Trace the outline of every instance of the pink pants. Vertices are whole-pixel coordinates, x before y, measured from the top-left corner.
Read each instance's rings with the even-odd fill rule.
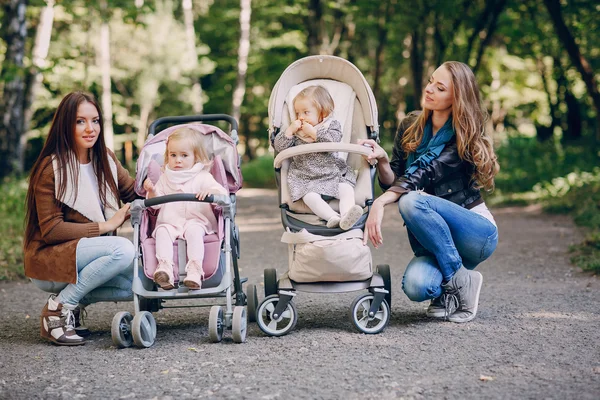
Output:
[[[191,226],[184,232],[183,237],[187,242],[187,248],[188,266],[191,262],[195,262],[199,265],[201,265],[204,257],[204,242],[205,230],[200,226]],[[155,233],[156,243],[156,255],[159,262],[166,262],[172,265],[173,261],[173,243],[166,227],[158,227]]]

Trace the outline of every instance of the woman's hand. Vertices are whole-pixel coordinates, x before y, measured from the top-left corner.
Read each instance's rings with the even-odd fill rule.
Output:
[[[381,227],[384,215],[384,204],[376,199],[373,203],[370,210],[369,215],[366,222],[363,240],[363,244],[366,245],[370,239],[373,244],[376,249],[383,243],[383,239],[381,231]]]
[[[366,156],[367,157],[363,156],[369,164],[374,165],[378,160],[383,159],[388,160],[388,156],[386,152],[375,140],[371,139],[362,139],[357,142],[360,145],[371,147],[373,151],[370,155]]]
[[[131,204],[127,203],[116,212],[114,216],[109,219],[108,221],[99,223],[99,228],[100,234],[102,234],[115,231],[118,228],[129,218],[130,214],[129,213],[130,205]]]

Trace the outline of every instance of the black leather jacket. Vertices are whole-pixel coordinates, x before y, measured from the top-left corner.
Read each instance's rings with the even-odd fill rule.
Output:
[[[414,121],[420,112],[411,112],[400,124],[394,142],[393,152],[390,165],[395,175],[395,180],[390,186],[379,183],[383,190],[389,190],[401,193],[417,190],[422,190],[430,194],[443,198],[468,209],[472,208],[483,202],[479,190],[472,179],[474,168],[470,162],[462,160],[459,156],[455,137],[449,142],[437,158],[426,168],[420,168],[411,174],[406,174],[406,157],[401,145],[401,138],[405,131]]]

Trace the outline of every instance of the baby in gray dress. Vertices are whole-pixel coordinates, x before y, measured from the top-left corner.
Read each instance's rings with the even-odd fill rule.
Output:
[[[342,230],[348,230],[359,220],[363,212],[363,208],[355,204],[354,189],[356,182],[356,176],[343,159],[337,158],[333,152],[317,152],[294,156],[291,161],[288,174],[288,185],[292,202],[302,199],[314,214],[327,221],[327,227],[331,228],[339,226]],[[283,134],[277,135],[274,142],[274,147],[276,151],[280,152],[287,148],[307,143],[324,142],[340,142],[342,138],[341,126],[340,122],[332,117],[334,102],[328,91],[323,86],[309,86],[304,89],[294,98],[293,102],[296,118],[290,125]],[[340,213],[335,212],[328,203],[322,199],[322,195],[338,198],[339,202]]]

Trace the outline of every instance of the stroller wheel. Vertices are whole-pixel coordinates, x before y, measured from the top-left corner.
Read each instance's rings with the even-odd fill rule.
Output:
[[[147,311],[142,311],[133,317],[132,327],[132,331],[134,343],[139,347],[147,348],[153,345],[155,340],[157,330],[155,320],[151,313]]]
[[[277,272],[275,268],[264,269],[264,285],[265,297],[277,294],[278,283],[277,276]]]
[[[234,308],[232,320],[232,338],[235,343],[244,343],[246,340],[247,329],[246,308],[243,306],[235,306]]]
[[[256,312],[258,304],[258,297],[256,287],[254,284],[249,284],[247,287],[247,306],[248,322],[256,322]]]
[[[279,301],[279,295],[272,295],[267,297],[262,301],[257,310],[257,322],[260,329],[269,336],[283,336],[292,330],[295,326],[297,322],[297,312],[295,306],[292,302],[288,303],[285,310],[281,314],[278,319],[272,319],[272,314]]]
[[[361,332],[367,334],[376,334],[382,332],[389,322],[390,316],[390,308],[384,298],[378,310],[373,317],[369,317],[369,310],[374,299],[374,295],[370,293],[357,297],[352,304],[350,317],[356,328]]]
[[[210,311],[209,318],[209,336],[210,340],[214,343],[220,342],[222,339],[224,326],[223,315],[223,311],[221,306],[212,306]]]
[[[385,299],[390,307],[391,307],[392,304],[391,299],[391,278],[390,269],[389,265],[385,264],[380,264],[382,265],[377,265],[376,271],[382,278],[384,282],[384,288],[390,293],[386,294]]]
[[[117,313],[113,318],[111,326],[111,333],[113,344],[119,348],[125,348],[130,347],[133,343],[133,339],[131,331],[131,322],[133,318],[129,312],[122,311]]]

